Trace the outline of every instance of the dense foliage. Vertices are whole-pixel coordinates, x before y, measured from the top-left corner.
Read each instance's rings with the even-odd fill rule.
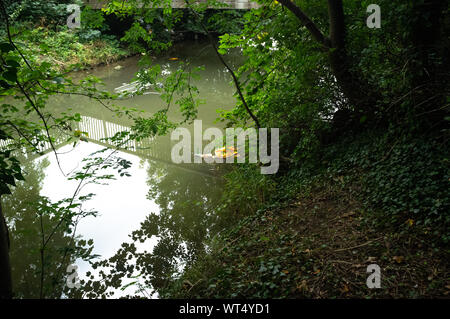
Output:
[[[170,0],[110,1],[101,12],[85,7],[83,14],[86,24],[75,32],[59,26],[65,15],[65,1],[2,1],[2,15],[19,24],[3,25],[1,36],[0,95],[15,101],[2,104],[0,140],[14,140],[13,146],[0,153],[0,195],[11,194],[10,187],[23,178],[20,161],[11,152],[25,147],[37,154],[42,143],[54,141],[53,130],[60,132],[70,141],[80,139],[67,129],[67,124],[79,121],[79,114],[52,115],[44,111],[49,96],[62,93],[88,96],[101,102],[119,97],[96,89],[99,79],[89,78],[77,84],[60,72],[98,63],[76,50],[90,47],[100,62],[125,55],[118,40],[132,52],[141,54],[140,70],[136,77],[141,85],[164,83],[156,88],[166,106],[149,117],[108,105],[108,109],[133,119],[132,133],[123,132],[112,140],[119,146],[126,140],[166,134],[176,127],[195,120],[200,103],[198,90],[191,81],[198,71],[185,62],[170,76],[162,77],[160,65],[153,65],[152,56],[169,48],[174,41],[188,35],[206,37],[233,79],[237,104],[231,111],[221,111],[219,119],[229,126],[280,128],[280,149],[282,166],[277,177],[262,176],[254,165],[235,165],[226,178],[225,192],[220,207],[192,199],[188,179],[168,194],[149,193],[162,207],[161,215],[151,214],[131,236],[136,241],[144,242],[163,229],[165,234],[153,252],[138,252],[134,244],[124,244],[113,258],[94,263],[95,267],[109,268],[100,279],[90,276],[83,289],[72,296],[110,297],[110,289],[124,287],[123,277],[133,278],[138,291],[157,292],[163,297],[367,297],[359,285],[362,276],[354,271],[342,282],[343,269],[332,265],[335,261],[358,268],[374,258],[385,264],[390,275],[385,290],[370,293],[374,297],[409,297],[442,295],[448,276],[448,252],[450,217],[448,138],[450,91],[450,7],[448,2],[436,0],[397,1],[380,0],[376,3],[382,8],[382,23],[379,29],[366,27],[367,7],[373,1],[258,0],[259,8],[240,13],[232,10],[209,10],[208,6],[221,7],[214,0],[199,4],[187,3],[187,9],[172,9]],[[59,217],[69,215],[66,232],[73,227],[73,218],[87,213],[72,211],[88,199],[75,196],[54,205],[39,197],[42,209],[38,217],[52,224]],[[129,165],[118,159],[109,162],[108,157],[95,157],[87,167],[96,171],[105,165],[125,170]],[[245,59],[237,70],[227,65],[226,56],[231,50],[239,50]],[[79,171],[74,177],[80,181],[112,178]],[[175,176],[160,177],[154,172],[151,185],[173,182]],[[167,115],[170,105],[181,113],[182,120],[172,122]],[[78,254],[89,260],[89,243],[80,243]],[[115,33],[109,19],[122,22],[128,28]],[[410,273],[417,280],[403,286],[400,279]],[[52,66],[58,57],[64,59],[64,67],[59,69]],[[200,207],[205,219],[189,213]],[[23,25],[41,26],[25,33]],[[347,247],[365,248],[362,253]],[[60,243],[67,240],[62,233],[58,239]],[[429,267],[437,270],[429,276]],[[45,291],[41,282],[41,298]],[[201,190],[195,197],[202,198]]]

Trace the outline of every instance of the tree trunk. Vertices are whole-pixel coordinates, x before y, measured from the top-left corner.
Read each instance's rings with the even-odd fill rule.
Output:
[[[369,85],[360,75],[356,74],[357,70],[352,70],[354,63],[349,56],[347,52],[346,36],[347,36],[344,13],[343,4],[343,0],[328,0],[328,4],[330,31],[330,38],[331,50],[329,54],[330,65],[337,82],[343,93],[354,110],[364,113],[370,112],[376,107],[377,101],[376,93],[371,90]]]
[[[409,70],[411,75],[411,88],[414,106],[416,106],[416,112],[420,113],[429,111],[445,104],[445,96],[449,81],[449,47],[444,44],[449,41],[444,37],[448,36],[443,29],[442,25],[445,10],[444,1],[438,0],[426,0],[422,3],[415,4],[411,13],[411,18],[416,20],[411,29],[412,61],[409,66]]]
[[[314,23],[297,5],[290,0],[278,0],[281,4],[293,13],[308,30],[314,39],[323,46],[323,48],[329,52],[330,67],[343,94],[348,101],[353,110],[363,113],[369,113],[373,111],[379,100],[379,95],[374,91],[371,88],[354,67],[357,63],[350,58],[347,51],[348,49],[346,39],[347,35],[345,21],[343,4],[343,0],[328,0],[328,7],[330,30],[330,34],[328,38],[322,34],[318,27]]]
[[[9,256],[9,236],[7,227],[5,219],[2,210],[2,206],[0,201],[0,299],[12,299],[12,287],[11,272]]]

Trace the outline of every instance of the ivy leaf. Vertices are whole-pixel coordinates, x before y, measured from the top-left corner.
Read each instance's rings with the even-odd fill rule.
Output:
[[[4,53],[8,53],[9,51],[13,51],[14,49],[14,48],[10,43],[6,42],[2,42],[1,44],[0,42],[0,51]]]
[[[14,68],[7,71],[2,74],[3,78],[11,82],[16,82],[17,80],[17,69]]]

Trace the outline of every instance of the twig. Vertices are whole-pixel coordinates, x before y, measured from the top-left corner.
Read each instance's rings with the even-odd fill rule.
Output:
[[[337,252],[349,250],[362,247],[367,245],[375,241],[382,239],[384,237],[379,237],[379,238],[371,240],[370,240],[367,242],[366,243],[351,247],[338,249],[334,250],[334,252]]]

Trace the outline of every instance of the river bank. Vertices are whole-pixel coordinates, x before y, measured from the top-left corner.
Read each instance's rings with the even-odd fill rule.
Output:
[[[448,230],[440,228],[446,221],[431,223],[428,215],[437,208],[443,220],[448,219],[448,210],[439,208],[447,195],[431,189],[436,185],[426,185],[431,176],[440,176],[440,186],[447,184],[445,155],[431,164],[431,154],[438,154],[437,145],[424,140],[400,141],[388,157],[384,151],[390,143],[378,132],[378,137],[357,136],[341,142],[339,146],[323,148],[323,158],[314,165],[305,161],[303,168],[293,168],[271,182],[260,180],[259,187],[255,186],[257,172],[241,168],[227,177],[228,186],[224,193],[225,202],[233,202],[234,216],[238,221],[227,228],[210,243],[210,253],[203,255],[175,281],[162,290],[164,298],[434,298],[446,296],[450,293],[449,272],[449,251],[446,245]],[[371,289],[368,284],[370,274],[369,265],[380,266],[381,288]],[[436,207],[428,207],[429,201],[411,202],[416,190],[425,198],[435,198]],[[405,181],[404,170],[415,171],[415,176]],[[254,205],[248,205],[245,198],[251,198]],[[414,178],[416,189],[409,189]],[[395,211],[397,205],[403,207]]]
[[[72,68],[76,70],[82,70],[91,69],[98,66],[110,64],[134,55],[135,53],[123,47],[115,37],[102,35],[102,36],[82,38],[82,34],[66,29],[55,31],[45,27],[37,27],[21,36],[20,33],[16,40],[18,44],[23,46],[28,55],[40,63],[45,62],[50,63],[55,71],[64,72]]]

